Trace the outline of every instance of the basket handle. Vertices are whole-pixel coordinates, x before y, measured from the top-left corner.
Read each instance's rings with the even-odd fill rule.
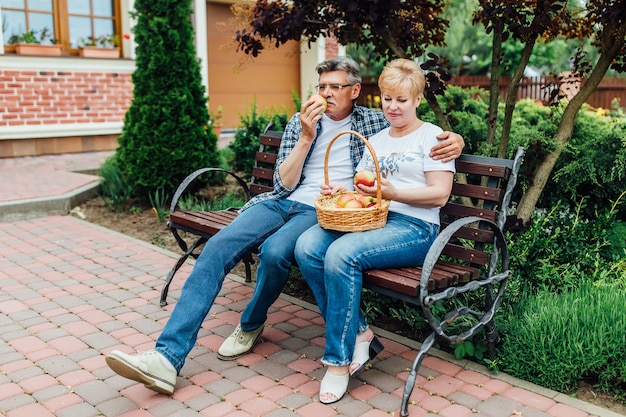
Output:
[[[368,149],[374,161],[375,168],[376,182],[377,187],[376,196],[376,204],[378,209],[380,209],[382,196],[381,185],[380,169],[377,157],[374,150],[368,140],[364,136],[357,132],[352,130],[349,130],[338,133],[334,138],[332,138],[328,145],[325,156],[324,165],[324,176],[325,184],[329,184],[328,167],[328,161],[330,153],[330,150],[334,142],[341,136],[345,134],[350,134],[355,136],[359,138],[365,145]]]

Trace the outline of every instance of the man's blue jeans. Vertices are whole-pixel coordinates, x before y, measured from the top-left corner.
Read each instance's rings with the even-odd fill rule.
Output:
[[[288,278],[291,265],[294,260],[293,252],[297,238],[306,230],[317,222],[315,209],[311,206],[285,199],[277,199],[258,203],[240,213],[232,223],[208,240],[204,247],[182,289],[181,295],[167,323],[157,341],[155,349],[166,357],[179,372],[183,366],[187,355],[195,345],[201,325],[220,291],[225,277],[244,255],[261,243],[257,273],[257,282],[253,298],[251,302],[255,306],[248,311],[247,322],[257,328],[264,323],[267,317],[267,310],[280,294]]]
[[[429,249],[437,235],[439,227],[412,217],[396,213],[390,211],[385,227],[375,230],[351,233],[337,232],[323,229],[318,225],[311,228],[298,239],[295,250],[295,256],[300,270],[311,288],[326,325],[326,342],[325,351],[322,361],[325,365],[342,366],[350,364],[357,334],[362,332],[368,327],[360,309],[360,304],[362,285],[362,270],[415,266],[422,264]]]

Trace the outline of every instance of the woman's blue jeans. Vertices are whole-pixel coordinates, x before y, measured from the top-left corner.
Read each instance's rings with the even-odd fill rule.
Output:
[[[423,264],[424,259],[438,232],[438,226],[401,214],[390,212],[386,225],[382,228],[369,231],[349,233],[326,230],[317,225],[311,228],[298,239],[295,251],[296,261],[304,277],[311,288],[326,324],[326,345],[322,363],[332,366],[342,366],[350,364],[357,334],[365,330],[367,325],[360,309],[360,304],[362,285],[362,272],[369,269],[416,266]]]
[[[208,240],[183,286],[181,294],[170,317],[156,343],[156,350],[165,356],[179,372],[183,366],[187,355],[195,345],[199,329],[221,289],[225,277],[244,255],[261,243],[257,273],[257,281],[253,297],[250,303],[252,307],[246,310],[248,324],[255,326],[248,330],[256,329],[266,321],[268,308],[278,298],[287,279],[294,259],[293,253],[296,241],[301,234],[317,222],[315,209],[311,206],[286,199],[277,199],[258,203],[240,213],[230,225],[220,231]]]

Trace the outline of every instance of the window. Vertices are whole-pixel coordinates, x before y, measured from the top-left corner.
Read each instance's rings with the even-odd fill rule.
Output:
[[[2,0],[2,8],[0,12],[2,17],[2,28],[5,47],[5,52],[15,52],[15,43],[21,41],[20,37],[27,33],[33,34],[40,43],[61,43],[64,54],[69,55],[78,55],[78,47],[95,39],[102,38],[116,39],[120,42],[120,0]]]

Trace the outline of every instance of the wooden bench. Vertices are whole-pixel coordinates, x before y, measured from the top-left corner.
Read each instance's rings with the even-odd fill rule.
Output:
[[[202,168],[195,171],[185,178],[179,186],[172,199],[170,207],[170,214],[167,226],[172,233],[183,253],[168,274],[161,293],[160,306],[166,306],[169,287],[175,274],[189,257],[198,258],[201,246],[220,230],[230,224],[237,215],[239,207],[233,207],[219,211],[201,212],[186,211],[180,210],[179,205],[180,198],[187,192],[190,185],[202,175],[211,172],[224,172],[234,178],[241,187],[247,200],[254,196],[272,190],[274,169],[282,136],[282,132],[267,129],[260,137],[260,146],[255,155],[255,162],[249,183],[233,172],[219,168]],[[246,276],[246,282],[251,282],[252,278],[251,266],[254,262],[253,252],[246,255],[242,260],[245,266]],[[181,232],[192,236],[192,241],[188,244],[183,237]]]
[[[508,265],[508,251],[503,229],[512,194],[524,153],[520,147],[512,160],[463,154],[456,162],[457,173],[449,201],[441,210],[441,232],[428,252],[423,266],[419,267],[365,271],[363,277],[363,286],[368,289],[420,307],[432,331],[421,347],[413,363],[405,385],[401,409],[401,416],[408,416],[408,401],[414,387],[417,371],[429,349],[437,342],[453,345],[465,341],[484,329],[490,354],[493,358],[498,337],[493,318],[504,294],[506,281],[511,275]],[[237,212],[230,209],[216,212],[198,213],[179,211],[176,207],[181,194],[198,175],[213,169],[205,168],[193,173],[181,184],[172,201],[169,225],[184,253],[167,277],[160,302],[164,305],[168,287],[173,275],[192,252],[235,218]],[[230,172],[244,188],[248,187],[251,195],[271,190],[273,167],[268,165],[276,162],[275,148],[280,144],[280,132],[268,131],[261,137],[251,184],[247,185],[241,179]],[[442,316],[436,312],[441,309],[441,302],[454,299],[458,302],[462,294],[471,294],[474,301],[472,307],[465,305],[453,308]],[[189,248],[177,233],[182,230],[198,237]],[[250,253],[246,259],[246,282],[251,280],[250,266],[252,259]],[[461,318],[468,325],[460,330],[451,323]]]

